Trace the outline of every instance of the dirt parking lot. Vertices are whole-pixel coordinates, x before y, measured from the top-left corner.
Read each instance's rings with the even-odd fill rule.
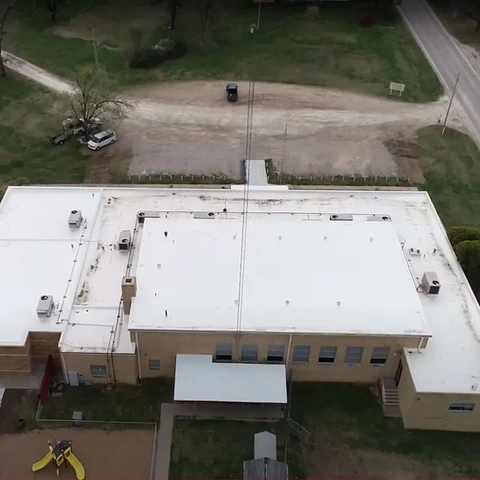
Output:
[[[384,144],[392,140],[411,135],[416,129],[429,124],[436,124],[446,111],[447,99],[443,98],[434,103],[417,105],[313,87],[277,84],[256,83],[255,87],[254,124],[251,158],[273,158],[278,169],[283,161],[283,172],[296,175],[320,175],[415,176],[411,163],[399,161]],[[239,103],[230,104],[225,100],[224,82],[180,82],[142,88],[130,93],[136,102],[133,114],[118,127],[120,142],[108,153],[117,161],[129,159],[130,164],[129,173],[133,175],[152,174],[162,172],[200,174],[223,174],[237,179],[240,173],[241,159],[245,158],[245,139],[247,108],[248,84],[239,83]],[[459,126],[461,122],[456,112],[452,112],[449,120]]]
[[[123,431],[109,432],[97,430],[58,429],[60,430],[40,430],[23,434],[4,435],[0,437],[0,479],[50,479],[57,478],[55,466],[50,465],[40,472],[32,473],[32,464],[42,459],[48,450],[47,441],[66,439],[73,441],[73,451],[85,468],[87,478],[104,480],[111,479],[148,479],[150,474],[153,438],[153,431]],[[74,480],[76,478],[73,469],[61,467],[61,478]]]

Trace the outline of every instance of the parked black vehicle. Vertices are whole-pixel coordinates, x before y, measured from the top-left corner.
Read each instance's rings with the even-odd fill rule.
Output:
[[[238,88],[237,84],[231,83],[230,83],[226,85],[227,100],[230,102],[236,102],[238,99]]]

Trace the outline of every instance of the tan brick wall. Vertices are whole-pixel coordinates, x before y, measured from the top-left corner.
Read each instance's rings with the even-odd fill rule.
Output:
[[[113,383],[115,378],[117,383],[135,384],[137,380],[137,361],[135,355],[114,355],[112,364],[112,357],[105,354],[94,354],[64,353],[63,356],[67,372],[75,372],[80,373],[84,380],[97,384],[102,384]],[[98,378],[92,377],[91,370],[92,365],[106,366],[107,378]]]
[[[418,347],[421,337],[408,337],[402,338],[382,337],[293,335],[290,349],[289,364],[293,373],[293,379],[297,381],[317,381],[374,382],[380,375],[393,376],[403,347]],[[178,333],[138,332],[138,339],[142,377],[162,376],[173,377],[175,370],[175,355],[180,354],[215,354],[217,344],[222,343],[233,344],[233,361],[239,361],[242,345],[258,345],[258,362],[265,362],[269,345],[278,344],[284,345],[285,357],[287,354],[290,335],[252,334],[242,334],[238,336],[234,334],[202,333]],[[364,350],[361,365],[353,366],[344,364],[346,346],[362,346]],[[369,365],[373,347],[389,346],[391,350],[387,363],[382,366]],[[311,346],[309,363],[305,365],[293,364],[292,359],[295,345],[307,345]],[[324,365],[317,364],[321,346],[337,346],[337,354],[334,364]],[[149,360],[160,360],[160,371],[149,371]]]
[[[405,428],[412,429],[444,430],[453,431],[463,431],[480,432],[480,399],[478,395],[472,394],[461,395],[457,394],[433,393],[417,393],[407,362],[403,361],[404,366],[398,389],[399,391],[399,401]],[[470,413],[464,412],[452,412],[448,410],[451,403],[471,403],[475,404],[474,410]]]
[[[32,359],[44,362],[46,362],[50,354],[57,363],[59,360],[59,353],[58,344],[60,337],[60,333],[47,333],[29,332],[30,350]]]
[[[25,349],[21,347],[16,350],[12,348],[9,350],[10,354],[0,354],[0,376],[27,376],[31,374],[31,358],[29,352],[25,353]]]

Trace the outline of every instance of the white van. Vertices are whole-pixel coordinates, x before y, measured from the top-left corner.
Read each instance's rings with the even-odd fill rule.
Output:
[[[110,130],[107,130],[93,135],[90,139],[87,145],[92,150],[98,151],[102,148],[115,142],[116,140],[116,133]]]

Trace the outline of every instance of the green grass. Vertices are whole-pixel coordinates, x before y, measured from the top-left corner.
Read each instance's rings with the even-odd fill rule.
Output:
[[[429,0],[430,4],[443,24],[460,42],[477,48],[480,47],[480,32],[475,32],[476,22],[472,19],[464,14],[464,9],[460,8],[459,7],[457,19],[453,19],[453,13],[455,9],[459,4],[458,0]]]
[[[329,439],[329,443],[338,447],[348,446],[353,449],[368,450],[407,455],[420,460],[441,463],[452,462],[460,472],[475,479],[480,473],[480,461],[478,455],[480,447],[480,434],[433,431],[417,431],[404,429],[401,419],[389,419],[384,417],[381,407],[372,390],[368,387],[345,384],[307,384],[297,383],[293,385],[291,397],[291,417],[305,426],[313,432],[317,432]]]
[[[421,102],[435,100],[443,92],[440,83],[413,39],[392,9],[382,15],[378,24],[370,30],[357,26],[358,15],[370,10],[372,1],[366,0],[337,4],[327,2],[321,6],[320,20],[307,18],[304,7],[284,7],[264,5],[261,19],[261,31],[255,35],[249,34],[249,26],[257,21],[257,6],[242,0],[236,0],[222,6],[218,14],[218,21],[206,47],[201,50],[198,46],[198,20],[196,11],[190,11],[187,2],[179,12],[176,34],[187,40],[190,46],[189,52],[184,58],[167,63],[155,71],[135,71],[128,68],[125,51],[100,47],[99,59],[122,86],[155,81],[206,79],[254,80],[318,85],[353,90],[387,97],[389,81],[395,81],[407,84],[403,100]],[[25,8],[12,17],[12,33],[6,39],[6,48],[45,69],[65,77],[73,77],[79,67],[93,63],[92,43],[79,39],[61,38],[54,34],[46,15],[40,11]],[[81,11],[94,12],[95,1],[71,5],[61,13],[59,23],[65,23]],[[157,33],[150,38],[152,44],[167,34],[160,24]],[[160,2],[159,9],[165,9],[165,2]],[[108,1],[99,2],[103,9]],[[122,8],[112,3],[109,8]]]
[[[285,461],[286,442],[288,435],[282,423],[269,423],[215,420],[210,421],[204,420],[193,421],[176,419],[173,436],[169,479],[235,479],[242,478],[243,461],[253,459],[254,434],[266,430],[277,435],[277,457],[279,461]],[[298,444],[295,439],[289,438],[287,460],[289,464],[289,478],[305,478],[298,452]]]
[[[480,153],[474,141],[467,135],[458,131],[447,129],[444,135],[441,135],[441,127],[434,126],[422,129],[418,131],[416,143],[420,149],[418,153],[420,166],[426,179],[426,183],[421,187],[429,192],[440,216],[446,227],[458,225],[480,227],[480,217],[478,213],[480,208]]]
[[[51,110],[52,106],[56,100],[55,96],[20,77],[12,74],[6,79],[0,79],[0,185],[30,184],[45,183],[82,183],[84,175],[86,162],[86,157],[81,154],[74,142],[68,142],[63,146],[54,147],[48,141],[48,135],[58,133],[60,129],[61,121]]]
[[[147,381],[141,386],[134,386],[118,385],[111,389],[98,386],[69,387],[61,397],[51,397],[42,410],[41,418],[46,419],[71,420],[74,411],[83,411],[87,421],[148,422],[157,422],[160,404],[164,401],[170,401],[171,385],[167,382],[153,380]]]

